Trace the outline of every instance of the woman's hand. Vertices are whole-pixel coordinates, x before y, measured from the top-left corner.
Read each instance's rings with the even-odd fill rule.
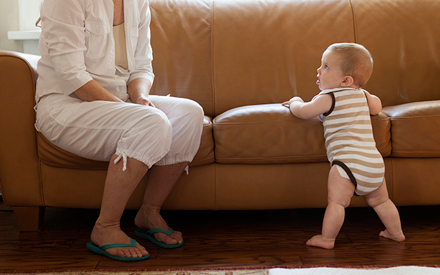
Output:
[[[138,78],[133,80],[128,84],[128,89],[127,91],[129,95],[132,102],[133,103],[148,106],[155,107],[153,103],[149,100],[148,95],[152,85],[147,79],[142,78]]]
[[[154,107],[156,106],[148,99],[148,97],[142,95],[140,96],[139,96],[135,103],[137,104],[144,105]]]

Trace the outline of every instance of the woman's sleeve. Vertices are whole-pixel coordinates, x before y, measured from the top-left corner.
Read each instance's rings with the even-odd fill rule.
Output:
[[[84,23],[85,19],[84,8],[85,4],[83,0],[71,0],[67,1],[53,0],[45,0],[41,8],[41,23],[43,40],[45,44],[54,69],[58,77],[62,83],[66,93],[70,94],[92,79],[86,68],[84,60],[85,42],[85,34]]]
[[[131,74],[128,82],[129,82],[137,78],[145,78],[149,80],[152,85],[154,80],[154,75],[152,65],[153,56],[152,49],[150,41],[151,35],[150,30],[151,14],[148,1],[142,1],[143,3],[140,9],[140,22],[138,32],[138,39],[136,49],[134,54],[135,56],[135,70]]]

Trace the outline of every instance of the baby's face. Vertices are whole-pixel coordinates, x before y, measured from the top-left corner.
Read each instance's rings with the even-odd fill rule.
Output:
[[[318,80],[316,82],[320,90],[330,89],[337,88],[343,88],[342,84],[344,77],[341,67],[341,63],[342,61],[339,55],[333,51],[326,50],[322,55],[321,66],[317,70],[318,74],[317,76]]]

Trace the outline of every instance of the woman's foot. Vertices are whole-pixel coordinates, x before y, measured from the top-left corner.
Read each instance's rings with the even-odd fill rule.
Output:
[[[322,235],[315,235],[315,236],[308,240],[306,244],[307,246],[311,246],[323,248],[328,249],[333,249],[334,247],[335,240],[332,240],[324,238]]]
[[[137,214],[135,218],[135,224],[138,228],[145,229],[151,229],[160,228],[168,232],[169,227],[165,221],[160,214],[160,209],[149,209],[146,207],[141,207]],[[174,245],[182,243],[183,241],[182,233],[178,231],[173,231],[171,235],[169,236],[164,233],[155,233],[154,236],[158,242],[162,242],[169,245]]]
[[[396,234],[392,234],[387,231],[389,230],[385,230],[380,232],[379,236],[386,238],[391,239],[398,242],[401,242],[405,240],[405,237],[402,231],[401,231]]]
[[[115,225],[104,225],[97,221],[92,231],[91,236],[91,241],[95,244],[99,246],[110,244],[130,244],[130,239],[120,228],[119,224]],[[138,243],[136,243],[136,247],[125,247],[111,248],[106,250],[106,252],[114,256],[123,257],[131,257],[135,258],[147,256],[149,254],[145,248]]]

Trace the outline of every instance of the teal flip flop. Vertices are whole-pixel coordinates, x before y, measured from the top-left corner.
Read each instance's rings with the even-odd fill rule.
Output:
[[[169,245],[162,242],[156,240],[154,236],[155,233],[163,233],[168,235],[169,237],[172,233],[173,231],[174,230],[170,227],[168,231],[158,228],[149,230],[145,229],[137,229],[135,232],[136,236],[146,239],[152,242],[156,245],[163,248],[177,248],[182,246],[184,242],[177,244],[173,245]]]
[[[115,260],[124,261],[137,261],[144,260],[150,257],[150,254],[146,256],[140,257],[124,257],[114,256],[105,251],[107,249],[121,247],[134,247],[136,246],[136,242],[134,239],[130,238],[132,243],[128,244],[110,244],[99,246],[98,246],[92,242],[88,242],[87,244],[87,248],[92,251],[98,254],[103,255]]]

